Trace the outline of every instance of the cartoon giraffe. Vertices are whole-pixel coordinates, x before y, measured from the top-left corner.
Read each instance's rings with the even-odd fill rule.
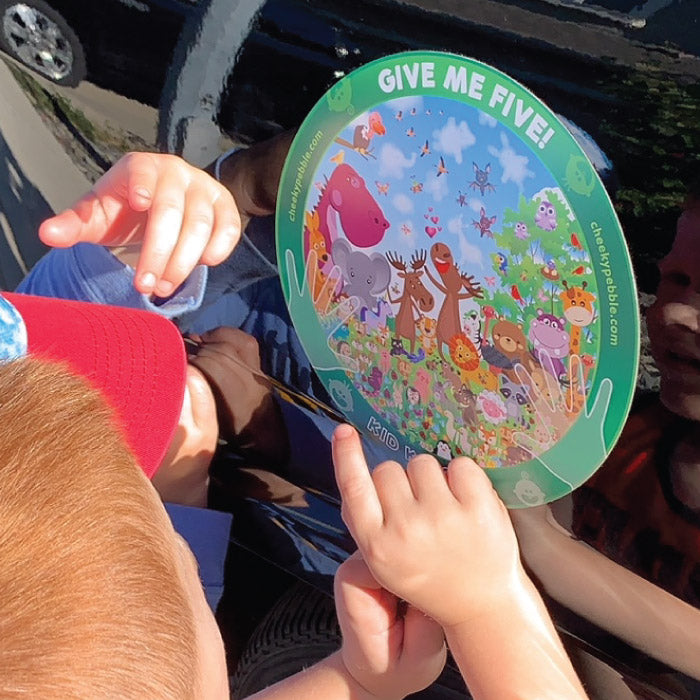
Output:
[[[563,315],[571,323],[570,341],[569,345],[570,351],[569,369],[570,367],[569,413],[578,413],[582,407],[585,399],[585,382],[590,366],[587,362],[583,362],[584,372],[584,387],[580,386],[579,364],[581,360],[581,329],[591,324],[594,318],[593,302],[597,299],[591,292],[586,291],[587,281],[583,282],[581,286],[569,286],[566,280],[562,280],[565,290],[560,293],[560,298],[563,303]],[[574,356],[579,359],[574,360]]]
[[[564,316],[572,325],[570,336],[570,354],[580,356],[581,344],[581,329],[591,324],[594,317],[593,303],[596,299],[595,295],[586,291],[587,281],[583,282],[581,287],[575,286],[569,286],[566,280],[561,280],[566,290],[560,293],[560,298],[564,306],[563,312]]]
[[[305,232],[308,236],[309,252],[313,250],[316,254],[317,264],[312,269],[310,265],[307,270],[309,287],[312,293],[312,299],[316,310],[325,313],[335,293],[339,280],[333,277],[329,280],[323,269],[329,259],[325,239],[320,229],[320,222],[318,212],[314,211],[313,213],[305,212]]]

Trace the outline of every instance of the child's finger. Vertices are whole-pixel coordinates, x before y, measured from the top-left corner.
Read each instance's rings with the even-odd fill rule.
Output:
[[[81,238],[81,232],[83,228],[83,223],[74,209],[69,209],[42,222],[39,228],[39,236],[42,242],[51,247],[69,247],[80,241],[86,239]],[[93,200],[95,195],[90,195]]]
[[[466,457],[458,457],[451,461],[448,468],[448,481],[450,489],[457,500],[464,505],[470,505],[480,499],[498,499],[491,482],[483,470],[472,460]]]
[[[209,242],[214,224],[214,213],[211,201],[211,196],[206,188],[193,185],[187,191],[184,202],[184,212],[179,237],[163,271],[160,283],[167,282],[171,284],[173,289],[177,288],[192,271],[199,262],[206,247]]]
[[[227,327],[223,326],[202,334],[203,348],[212,345],[216,345],[216,349],[228,355],[234,355],[247,367],[253,370],[260,370],[260,348],[256,338],[238,328]]]
[[[412,457],[407,466],[407,474],[411,488],[416,499],[426,501],[443,499],[451,495],[442,466],[432,455],[423,454]]]
[[[375,590],[382,588],[381,584],[378,583],[368,567],[359,550],[356,550],[339,568],[336,574],[336,582],[343,583],[347,583],[361,588]]]
[[[211,236],[202,256],[202,262],[207,265],[216,265],[224,261],[231,253],[241,236],[241,217],[233,198],[228,191],[222,191],[213,203],[215,223]]]
[[[216,403],[210,386],[202,372],[192,365],[188,365],[187,370],[186,386],[189,397],[189,409],[191,413],[193,423],[203,432],[213,438],[212,442],[215,447],[218,432]]]
[[[126,180],[126,195],[130,207],[136,211],[144,211],[150,207],[157,188],[159,173],[156,163],[150,153],[131,153],[124,157],[115,170],[119,170],[120,166],[124,168]]]
[[[406,473],[401,465],[392,461],[382,463],[375,468],[372,474],[372,478],[384,515],[384,521],[388,520],[395,514],[403,516],[408,508],[415,502],[415,497]]]
[[[332,442],[333,459],[336,479],[342,500],[342,512],[343,518],[358,545],[363,544],[372,533],[382,526],[383,520],[382,508],[364,456],[357,432],[350,425],[340,425],[335,430]]]
[[[412,660],[416,664],[424,663],[440,669],[446,660],[447,652],[443,630],[439,624],[419,610],[409,605],[404,616],[404,638],[402,654]]]
[[[141,255],[136,270],[135,283],[140,292],[147,294],[155,293],[161,296],[168,296],[175,288],[166,281],[157,287],[171,255],[177,244],[184,217],[186,186],[178,172],[162,172],[149,213]]]

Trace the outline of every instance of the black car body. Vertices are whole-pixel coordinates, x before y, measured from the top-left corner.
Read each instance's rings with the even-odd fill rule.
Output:
[[[4,50],[44,76],[61,84],[75,86],[84,78],[125,95],[152,104],[157,104],[162,86],[167,76],[171,57],[183,27],[196,13],[197,0],[109,0],[99,3],[85,3],[78,0],[58,0],[47,3],[41,1],[24,3],[5,0],[0,4],[0,15],[3,24],[0,44]],[[58,67],[58,73],[52,74],[52,66],[42,61],[41,50],[50,50],[46,43],[37,45],[34,52],[19,54],[32,32],[22,32],[26,24],[33,23],[34,38],[50,29],[42,22],[52,22],[70,48],[71,64]]]

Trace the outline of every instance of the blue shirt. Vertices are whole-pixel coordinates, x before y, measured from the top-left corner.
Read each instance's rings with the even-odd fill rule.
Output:
[[[222,326],[239,328],[257,339],[259,344],[262,371],[287,385],[333,406],[331,400],[314,371],[291,322],[277,271],[274,247],[273,218],[268,217],[253,220],[229,258],[219,266],[208,268],[200,265],[170,298],[155,302],[136,291],[133,284],[134,271],[101,246],[84,243],[65,249],[54,249],[38,262],[18,288],[18,292],[146,309],[170,317],[183,332],[201,333]],[[306,482],[334,488],[331,460],[330,438],[336,422],[329,417],[280,400],[280,405],[290,436],[303,436],[303,440],[291,440],[290,469]],[[385,446],[373,440],[365,440],[365,449],[370,465],[395,457]]]

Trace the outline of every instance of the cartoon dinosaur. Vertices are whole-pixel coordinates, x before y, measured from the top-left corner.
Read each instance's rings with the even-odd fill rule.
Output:
[[[387,328],[387,319],[392,315],[390,305],[382,299],[378,299],[376,312],[372,309],[363,307],[360,312],[360,320],[366,324],[367,328],[381,333],[381,329]]]
[[[318,213],[318,229],[324,237],[326,251],[332,251],[334,241],[340,237],[340,227],[349,241],[356,247],[365,248],[377,245],[383,238],[390,225],[379,205],[368,190],[362,177],[349,164],[343,163],[335,168],[327,182],[312,213]],[[330,257],[323,268],[324,274],[328,275],[332,267],[332,261]],[[310,246],[309,237],[305,235],[304,254],[307,259]]]

